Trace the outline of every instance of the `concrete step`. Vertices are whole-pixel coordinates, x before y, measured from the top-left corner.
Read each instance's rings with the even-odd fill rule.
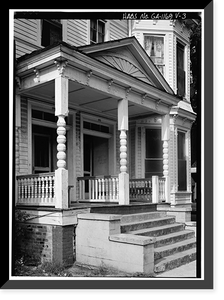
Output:
[[[156,261],[154,267],[154,271],[155,273],[159,273],[176,268],[180,266],[196,260],[196,248],[191,248],[193,249],[190,249],[180,252],[174,254],[160,259]]]
[[[175,253],[184,251],[196,247],[196,238],[190,238],[192,239],[188,239],[172,244],[161,246],[154,249],[154,255],[155,261],[167,256],[175,254]]]
[[[121,224],[123,224],[135,222],[147,220],[150,220],[159,218],[166,217],[166,212],[161,212],[155,211],[157,212],[150,212],[138,213],[122,215],[121,222]]]
[[[149,228],[157,228],[165,225],[174,224],[175,222],[175,217],[170,216],[166,217],[162,217],[149,220],[138,221],[129,223],[123,223],[121,226],[121,233],[122,233],[144,229]]]
[[[194,231],[190,230],[181,230],[183,231],[173,232],[169,234],[164,235],[156,237],[156,241],[154,245],[155,248],[160,247],[167,245],[169,245],[185,240],[190,239],[195,237],[195,235]]]
[[[130,231],[129,233],[139,235],[156,237],[170,234],[171,233],[182,231],[184,230],[185,225],[181,223],[176,223],[172,224],[169,224],[152,228],[147,228]]]

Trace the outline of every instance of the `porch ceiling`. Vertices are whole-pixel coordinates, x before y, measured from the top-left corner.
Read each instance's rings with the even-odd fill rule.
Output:
[[[118,99],[107,94],[102,93],[94,89],[85,86],[73,81],[69,80],[69,107],[75,109],[86,112],[93,113],[106,116],[117,120],[117,113]],[[41,100],[45,100],[54,104],[55,92],[54,81],[52,80],[47,83],[40,85],[36,87],[31,90],[25,92],[25,95],[29,97],[34,98]],[[153,114],[153,112],[146,108],[142,106],[137,105],[132,102],[129,102],[129,118],[133,117]]]

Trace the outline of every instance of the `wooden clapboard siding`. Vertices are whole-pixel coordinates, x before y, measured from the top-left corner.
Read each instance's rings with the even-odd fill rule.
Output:
[[[88,38],[88,20],[67,20],[67,42],[75,46],[79,46],[84,45],[89,43]]]
[[[21,101],[21,126],[19,138],[19,171],[20,175],[26,174],[30,173],[28,171],[28,107],[27,100],[24,98],[22,98]]]
[[[38,48],[34,46],[23,42],[24,41],[16,40],[15,39],[16,54],[16,58],[20,58],[19,57],[32,52],[36,50]]]
[[[142,145],[142,127],[137,127],[137,135],[136,140],[137,138],[136,147],[136,178],[142,178],[142,167],[143,169],[142,162],[142,150],[143,152]]]
[[[15,19],[14,26],[14,33],[15,37],[25,41],[31,43],[35,45],[38,45],[38,20],[34,19]]]
[[[135,178],[135,166],[136,168],[135,163],[135,155],[136,157],[135,148],[135,128],[133,125],[130,129],[130,143],[129,145],[130,149],[129,153],[130,157],[130,172],[131,178]]]
[[[127,20],[111,20],[110,23],[110,28],[109,26],[110,34],[110,40],[114,40],[123,38],[128,37],[128,24]]]
[[[15,19],[14,22],[14,33],[16,58],[18,58],[23,55],[30,53],[39,48],[40,48],[40,32],[39,28],[40,24],[40,20],[34,19]]]
[[[41,44],[41,24],[40,20],[36,19],[14,19],[14,34],[16,49],[16,58],[26,54],[30,53],[35,50],[42,47]],[[64,27],[63,36],[63,40],[72,45],[76,46],[80,46],[85,45],[90,43],[90,24],[89,20],[75,19],[71,19],[67,20],[63,20],[62,25]],[[125,20],[110,20],[108,24],[109,24],[106,30],[109,30],[109,34],[107,34],[107,38],[110,40],[120,39],[128,36],[128,22]]]

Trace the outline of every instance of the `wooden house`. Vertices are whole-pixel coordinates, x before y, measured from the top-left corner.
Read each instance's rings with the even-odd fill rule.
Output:
[[[32,223],[47,227],[53,233],[59,226],[70,239],[77,220],[76,215],[83,206],[85,210],[93,204],[128,205],[132,203],[161,203],[181,221],[189,220],[191,208],[191,149],[190,132],[195,116],[190,104],[190,60],[189,25],[178,21],[162,20],[113,20],[31,19],[15,18],[14,24],[16,92],[15,97],[15,146],[16,206],[34,216]],[[45,255],[52,258],[52,251],[45,249]]]

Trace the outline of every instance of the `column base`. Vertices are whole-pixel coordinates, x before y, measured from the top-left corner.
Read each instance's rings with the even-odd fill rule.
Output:
[[[68,208],[68,170],[60,168],[55,171],[55,207],[58,208]]]
[[[119,205],[128,205],[130,204],[129,191],[129,174],[127,173],[120,173],[119,176]]]

